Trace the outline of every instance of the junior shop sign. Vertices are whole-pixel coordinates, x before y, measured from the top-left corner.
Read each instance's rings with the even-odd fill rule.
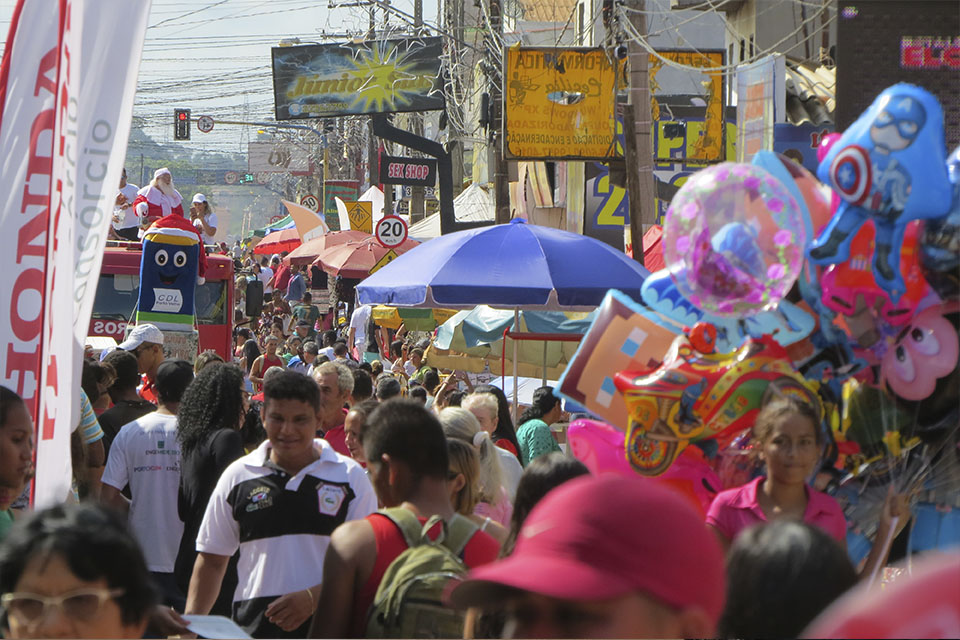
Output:
[[[384,184],[433,187],[436,183],[437,161],[433,159],[386,156],[382,156],[380,162],[380,182]]]

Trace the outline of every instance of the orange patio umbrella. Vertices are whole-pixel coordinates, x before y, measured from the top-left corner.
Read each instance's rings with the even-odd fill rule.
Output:
[[[291,228],[272,232],[265,236],[253,250],[254,254],[271,254],[280,253],[284,251],[291,251],[300,246],[302,242],[296,228]]]
[[[313,263],[319,266],[328,274],[345,278],[360,279],[366,278],[370,274],[370,270],[391,250],[400,255],[420,244],[416,241],[408,238],[400,245],[391,249],[384,248],[374,237],[370,236],[358,242],[350,242],[330,247],[322,252]]]
[[[292,265],[312,264],[322,252],[331,247],[351,242],[358,242],[372,237],[371,235],[362,231],[352,230],[330,232],[321,236],[308,240],[295,249],[284,259]]]

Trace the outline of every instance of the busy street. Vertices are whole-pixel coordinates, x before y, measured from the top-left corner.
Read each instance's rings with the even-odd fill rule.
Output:
[[[960,3],[953,0],[358,0],[0,0],[0,238],[0,638],[960,638]]]

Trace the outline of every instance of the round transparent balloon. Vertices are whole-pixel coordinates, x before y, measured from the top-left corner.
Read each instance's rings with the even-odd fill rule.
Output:
[[[663,233],[665,262],[678,289],[691,303],[705,312],[728,317],[750,316],[775,305],[786,295],[800,273],[807,236],[802,214],[796,201],[783,184],[763,168],[747,164],[724,163],[696,172],[680,189],[673,199],[665,217]]]

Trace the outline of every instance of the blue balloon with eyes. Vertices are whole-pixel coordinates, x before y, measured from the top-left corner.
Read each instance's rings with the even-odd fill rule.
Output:
[[[195,289],[197,282],[199,254],[200,248],[197,236],[176,228],[165,228],[151,227],[144,237],[140,276],[140,285],[136,323],[152,323],[162,330],[192,331],[195,321]]]
[[[874,102],[843,134],[820,163],[817,176],[840,195],[841,201],[836,213],[807,251],[810,261],[820,265],[835,264],[849,259],[850,244],[859,227],[869,219],[875,224],[875,245],[872,268],[876,283],[896,302],[906,290],[900,270],[900,255],[907,222],[917,219],[934,219],[947,215],[951,202],[951,186],[947,175],[942,108],[936,98],[925,89],[901,82],[883,91]]]

